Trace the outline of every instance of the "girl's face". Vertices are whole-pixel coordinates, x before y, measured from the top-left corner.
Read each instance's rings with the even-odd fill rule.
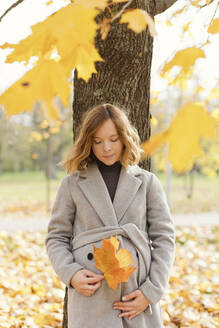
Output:
[[[114,164],[115,162],[120,160],[122,153],[123,148],[123,144],[121,141],[119,136],[115,125],[111,119],[107,119],[98,129],[93,136],[92,147],[92,149],[96,157],[105,164],[109,166]]]

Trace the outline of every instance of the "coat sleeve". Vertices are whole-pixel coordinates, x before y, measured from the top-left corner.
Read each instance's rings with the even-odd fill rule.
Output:
[[[139,288],[151,303],[157,303],[161,298],[168,284],[169,277],[171,268],[173,264],[175,255],[175,230],[172,218],[171,217],[165,194],[162,186],[158,178],[152,173],[151,176],[151,181],[149,189],[147,193],[147,222],[148,236],[152,243],[151,254],[151,264],[149,274],[146,280]]]
[[[55,202],[52,209],[50,221],[48,225],[48,233],[45,240],[46,249],[51,263],[55,271],[60,278],[66,285],[67,287],[71,287],[70,283],[72,276],[79,270],[84,268],[74,261],[72,249],[71,244],[71,240],[73,233],[73,225],[75,214],[75,205],[71,196],[68,183],[69,183],[67,175],[62,181],[57,194]]]

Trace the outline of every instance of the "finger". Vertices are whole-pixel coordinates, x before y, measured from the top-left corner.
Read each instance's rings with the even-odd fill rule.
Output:
[[[89,297],[93,295],[93,293],[92,293],[88,291],[82,294]]]
[[[126,311],[128,312],[124,312],[120,314],[119,313],[119,317],[122,317],[134,315],[136,312],[137,311]]]
[[[113,308],[117,310],[127,311],[132,310],[133,310],[133,306],[132,302],[128,302],[126,303],[120,303],[120,305],[113,305]]]
[[[112,307],[116,310],[125,311],[125,312],[133,310],[133,308],[128,306],[122,306],[118,307]]]
[[[126,308],[135,306],[136,302],[134,298],[132,301],[122,302],[116,302],[112,305],[117,308],[117,307],[122,308]]]
[[[99,282],[93,285],[94,289],[95,287],[94,291],[96,291],[99,287],[100,289],[101,283],[102,282]]]
[[[85,292],[87,292],[92,293],[90,292],[94,293],[95,289],[96,290],[94,286],[92,285],[84,285],[82,288],[82,290]]]
[[[139,292],[135,291],[131,293],[123,296],[122,299],[122,301],[127,301],[132,299],[136,297],[137,297],[138,293]]]
[[[88,270],[84,270],[84,274],[85,273],[87,277],[90,277],[98,279],[102,279],[105,277],[103,275],[97,274],[93,272]]]
[[[94,284],[101,281],[102,279],[103,281],[102,277],[95,277],[89,278],[91,277],[86,277],[86,282],[90,284]]]
[[[136,312],[136,313],[128,317],[129,320],[133,319],[135,317],[141,313],[142,312]]]

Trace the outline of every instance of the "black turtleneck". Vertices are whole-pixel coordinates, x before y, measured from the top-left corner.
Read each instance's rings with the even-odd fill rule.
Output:
[[[104,164],[104,163],[96,158],[96,162],[99,169],[107,187],[108,191],[112,201],[113,202],[120,174],[121,169],[121,165],[120,161],[115,162],[114,164],[109,166]]]

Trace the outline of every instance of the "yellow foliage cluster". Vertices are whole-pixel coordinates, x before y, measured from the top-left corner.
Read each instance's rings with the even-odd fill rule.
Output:
[[[8,115],[17,114],[24,111],[31,110],[36,101],[40,101],[44,107],[44,112],[48,119],[58,119],[59,115],[57,106],[53,99],[58,96],[66,107],[68,106],[71,85],[69,82],[73,69],[77,69],[78,77],[83,79],[87,82],[93,73],[96,73],[95,62],[103,60],[99,54],[95,46],[95,38],[98,28],[101,26],[103,38],[105,38],[110,29],[110,23],[113,19],[113,17],[105,23],[96,24],[95,18],[100,11],[105,9],[108,4],[108,0],[75,0],[49,17],[44,21],[32,26],[32,34],[17,44],[5,44],[0,48],[5,49],[13,49],[12,53],[7,56],[6,63],[11,63],[15,61],[23,61],[27,64],[32,56],[37,58],[34,67],[0,96],[0,104],[3,104],[6,108]],[[155,34],[154,21],[144,10],[136,9],[122,13],[121,22],[128,23],[129,27],[138,33],[143,31],[148,23],[151,33]],[[115,0],[110,3],[113,4],[124,1]]]
[[[165,64],[160,75],[161,75],[162,78],[167,78],[169,82],[170,85],[179,85],[182,90],[186,89],[187,84],[188,80],[191,76],[193,71],[193,67],[195,63],[198,58],[204,58],[206,57],[203,50],[194,46],[194,47],[187,48],[182,50],[179,50],[169,62]],[[171,69],[176,66],[177,66],[181,68],[180,72],[176,77],[172,77],[170,73],[171,73]]]
[[[152,137],[150,141],[143,143],[142,147],[145,152],[145,156],[149,156],[155,149],[167,142],[169,146],[169,152],[168,157],[174,171],[181,173],[191,169],[195,160],[203,154],[203,150],[201,148],[201,138],[213,138],[216,134],[216,121],[207,112],[203,105],[198,103],[187,103],[180,109],[167,130]]]

